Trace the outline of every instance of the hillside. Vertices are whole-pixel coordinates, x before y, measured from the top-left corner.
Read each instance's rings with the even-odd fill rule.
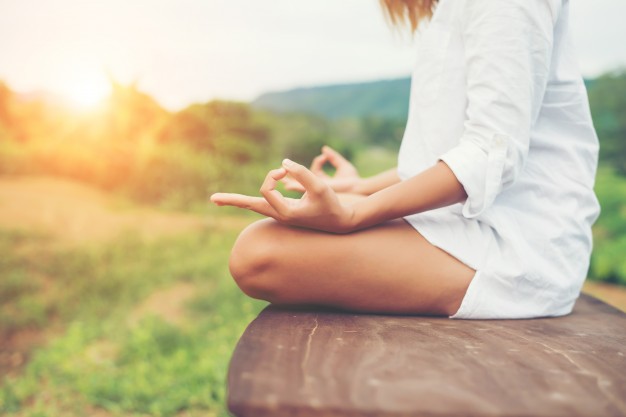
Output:
[[[298,88],[286,91],[264,93],[251,103],[253,107],[266,109],[278,112],[298,112],[315,114],[334,120],[349,117],[373,116],[388,119],[405,120],[407,115],[410,86],[410,78],[404,78],[358,83],[329,85],[313,87]]]
[[[367,82],[304,87],[283,91],[270,92],[262,94],[251,103],[253,107],[282,113],[295,112],[314,114],[334,120],[345,118],[358,118],[366,116],[371,116],[396,120],[406,120],[408,109],[410,87],[411,81],[409,77],[381,80]],[[585,79],[585,83],[588,89],[594,84],[594,79]]]

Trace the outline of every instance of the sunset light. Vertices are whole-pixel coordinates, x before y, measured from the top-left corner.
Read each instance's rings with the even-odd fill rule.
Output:
[[[79,74],[74,78],[63,85],[59,92],[62,95],[74,106],[83,109],[87,109],[97,105],[111,93],[111,84],[103,72],[92,71]]]

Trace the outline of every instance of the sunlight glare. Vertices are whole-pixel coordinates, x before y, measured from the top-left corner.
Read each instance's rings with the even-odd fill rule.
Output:
[[[84,109],[93,108],[110,95],[112,86],[110,82],[102,71],[85,71],[75,76],[72,80],[67,82],[63,89],[63,94],[70,102],[74,106]]]

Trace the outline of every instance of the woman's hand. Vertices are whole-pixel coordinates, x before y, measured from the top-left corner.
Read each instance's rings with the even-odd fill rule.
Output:
[[[329,184],[305,167],[292,161],[285,159],[281,168],[269,172],[260,190],[263,197],[253,197],[239,194],[219,193],[211,195],[211,201],[219,206],[228,205],[251,210],[274,219],[285,224],[336,233],[346,233],[352,230],[351,222],[353,215],[352,209],[341,204],[336,194]],[[276,188],[278,182],[284,179],[288,175],[302,187],[304,194],[300,199],[285,198]]]
[[[309,170],[322,179],[336,192],[349,193],[358,193],[357,189],[361,179],[355,167],[340,154],[328,146],[323,146],[321,154],[314,159]],[[301,183],[290,175],[281,179],[287,190],[302,192],[305,191]],[[324,172],[323,167],[326,163],[330,163],[336,170],[334,176],[329,176]]]

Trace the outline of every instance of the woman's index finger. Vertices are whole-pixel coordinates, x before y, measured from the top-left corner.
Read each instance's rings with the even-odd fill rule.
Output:
[[[287,159],[283,160],[283,165],[289,174],[305,188],[306,192],[319,193],[325,184],[325,182],[304,166]]]

